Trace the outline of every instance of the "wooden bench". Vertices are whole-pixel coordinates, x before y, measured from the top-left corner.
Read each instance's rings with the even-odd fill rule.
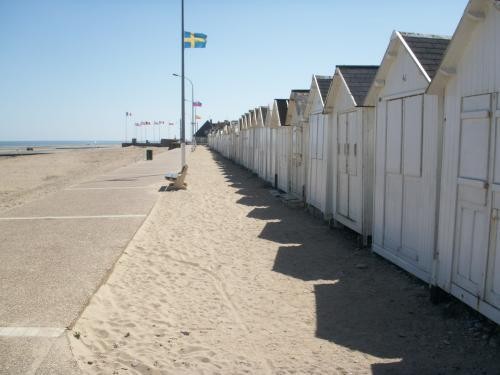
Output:
[[[167,190],[176,190],[183,189],[183,190],[187,188],[187,183],[183,181],[185,180],[187,174],[188,166],[184,165],[179,173],[167,173],[164,178],[168,180],[168,181],[172,181],[167,188]]]

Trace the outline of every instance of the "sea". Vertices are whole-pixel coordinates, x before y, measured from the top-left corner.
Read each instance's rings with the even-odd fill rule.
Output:
[[[97,147],[101,147],[117,145],[121,144],[121,141],[110,141],[102,140],[98,141],[82,140],[33,140],[7,141],[0,141],[0,148],[5,149],[14,149],[30,147],[57,148],[80,148]]]

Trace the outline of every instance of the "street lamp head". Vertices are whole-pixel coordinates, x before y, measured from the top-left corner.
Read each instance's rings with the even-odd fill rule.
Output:
[[[179,76],[181,75],[174,73],[172,75],[177,77],[181,77]]]

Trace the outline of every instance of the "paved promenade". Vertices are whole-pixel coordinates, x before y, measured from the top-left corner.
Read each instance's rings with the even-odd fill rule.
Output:
[[[79,373],[72,360],[64,330],[73,323],[99,285],[105,280],[115,262],[150,212],[159,195],[159,189],[167,183],[163,177],[164,173],[179,170],[179,149],[155,155],[155,160],[138,162],[82,184],[72,186],[39,200],[0,214],[0,374],[53,373]]]

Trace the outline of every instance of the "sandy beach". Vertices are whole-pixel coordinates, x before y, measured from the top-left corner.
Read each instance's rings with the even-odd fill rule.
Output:
[[[46,154],[31,155],[11,157],[0,156],[0,170],[2,174],[2,181],[0,185],[0,212],[23,204],[27,202],[39,199],[48,194],[77,183],[145,158],[145,150],[141,148],[130,147],[126,148],[115,147],[89,149],[45,150]]]
[[[430,303],[427,286],[365,249],[359,249],[354,235],[347,230],[331,229],[302,210],[285,207],[256,176],[200,146],[191,156],[187,191],[163,192],[150,214],[117,262],[107,281],[102,285],[67,335],[75,358],[82,373],[105,374],[395,374],[408,373],[431,374],[500,374],[498,328],[452,299],[435,306]]]
[[[166,152],[156,150],[153,161],[146,161],[144,149],[131,149],[112,148],[108,149],[54,151],[51,155],[26,156],[2,159],[2,177],[0,188],[3,192],[2,207],[11,207],[0,211],[0,375],[32,374],[65,375],[80,373],[74,361],[64,332],[78,317],[92,296],[106,279],[115,264],[157,201],[160,187],[166,183],[162,175],[179,167],[179,149]]]

